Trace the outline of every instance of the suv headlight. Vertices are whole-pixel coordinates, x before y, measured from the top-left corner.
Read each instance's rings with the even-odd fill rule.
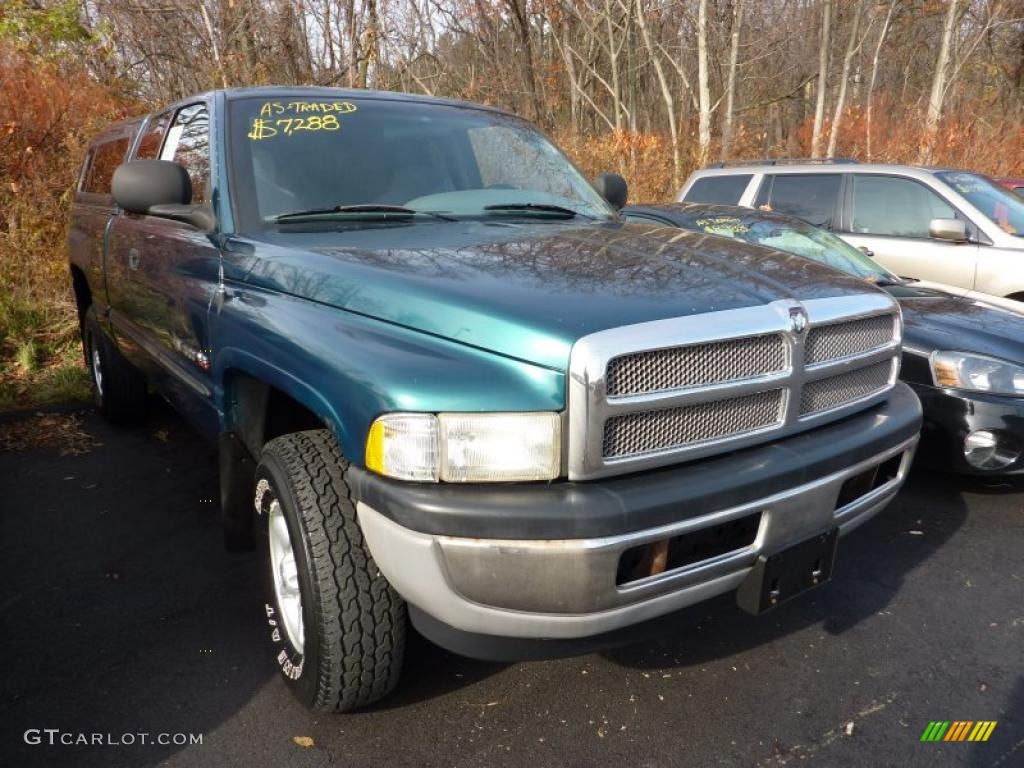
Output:
[[[367,436],[365,463],[368,469],[388,477],[404,480],[434,482],[494,482],[551,480],[559,477],[561,462],[561,419],[558,413],[541,412],[537,413],[499,413],[385,414],[374,421]]]
[[[1012,395],[1024,395],[1024,366],[989,357],[967,353],[948,351],[938,351],[931,354],[930,361],[933,378],[936,386],[956,388],[971,391]]]

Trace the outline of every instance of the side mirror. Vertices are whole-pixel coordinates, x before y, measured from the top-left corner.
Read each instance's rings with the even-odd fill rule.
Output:
[[[112,177],[112,194],[117,205],[131,213],[156,216],[182,221],[203,230],[212,230],[215,222],[210,206],[191,204],[192,188],[188,172],[178,164],[163,160],[133,160],[118,166]]]
[[[960,243],[968,241],[965,222],[955,219],[934,218],[929,223],[929,236],[933,238]]]
[[[628,194],[628,186],[626,181],[621,175],[612,173],[602,173],[595,179],[594,184],[595,189],[616,209],[620,209],[626,205]]]

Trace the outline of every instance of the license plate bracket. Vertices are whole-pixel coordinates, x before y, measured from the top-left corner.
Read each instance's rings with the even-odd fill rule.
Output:
[[[832,577],[838,538],[838,527],[827,531],[772,554],[759,556],[752,570],[737,590],[737,602],[742,609],[753,614],[759,614],[826,582]]]

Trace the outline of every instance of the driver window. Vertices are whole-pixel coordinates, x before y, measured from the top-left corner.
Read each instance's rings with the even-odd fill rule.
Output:
[[[898,177],[860,175],[854,174],[853,179],[853,205],[851,229],[852,233],[919,238],[929,238],[929,221],[934,218],[956,218],[956,211],[928,188],[918,182]]]
[[[170,160],[184,167],[189,173],[192,185],[192,203],[210,203],[209,195],[210,158],[209,139],[209,116],[205,104],[193,104],[179,110],[167,134],[160,157],[164,160]]]

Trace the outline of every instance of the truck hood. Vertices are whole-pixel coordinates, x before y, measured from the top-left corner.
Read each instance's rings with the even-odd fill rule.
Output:
[[[225,248],[242,282],[326,304],[558,370],[566,370],[571,344],[588,333],[642,322],[764,304],[781,299],[803,300],[864,293],[877,290],[808,260],[736,241],[639,223],[589,223],[417,222],[352,226],[308,225],[278,231],[231,237]]]
[[[923,286],[917,282],[888,288],[888,292],[900,301],[904,321],[904,339],[906,346],[927,353],[938,350],[973,352],[1018,363],[1024,362],[1024,304],[1004,300],[986,301],[983,294],[966,297],[937,285]]]

